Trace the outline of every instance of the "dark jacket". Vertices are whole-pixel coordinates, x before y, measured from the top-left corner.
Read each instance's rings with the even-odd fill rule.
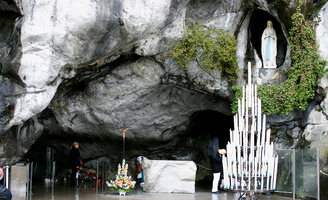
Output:
[[[218,152],[219,146],[219,141],[217,137],[214,137],[210,142],[208,146],[208,155],[210,160],[211,166],[213,173],[221,173],[223,172],[222,159],[222,158]]]
[[[11,193],[5,186],[1,185],[0,186],[0,200],[10,200],[12,199],[12,195]]]
[[[78,166],[80,166],[80,155],[79,150],[74,147],[72,147],[69,154],[69,162],[71,167],[74,168]]]

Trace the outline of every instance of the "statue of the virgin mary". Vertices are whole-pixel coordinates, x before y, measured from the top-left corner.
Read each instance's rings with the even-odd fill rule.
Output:
[[[261,40],[262,41],[261,50],[263,64],[263,68],[276,68],[276,64],[277,46],[277,36],[275,30],[273,29],[273,25],[272,21],[269,20],[267,23],[267,27],[263,32]]]

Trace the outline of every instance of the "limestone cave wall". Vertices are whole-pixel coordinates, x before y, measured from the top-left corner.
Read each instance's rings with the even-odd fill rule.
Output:
[[[81,0],[77,1],[37,1],[0,0],[0,64],[1,68],[0,83],[0,110],[1,114],[0,127],[0,165],[13,164],[25,156],[33,145],[53,148],[66,155],[72,142],[79,141],[81,154],[87,166],[94,166],[94,161],[103,160],[116,164],[121,158],[121,132],[117,127],[125,124],[131,127],[127,132],[126,149],[126,157],[132,164],[137,155],[142,155],[154,159],[173,159],[192,160],[201,165],[210,167],[206,156],[207,143],[213,135],[220,136],[223,147],[228,139],[232,116],[230,106],[233,97],[231,88],[233,84],[245,84],[247,62],[252,61],[253,80],[258,84],[272,84],[284,81],[283,76],[276,78],[284,70],[291,66],[288,32],[291,26],[291,14],[295,11],[298,1],[293,0],[284,5],[285,1],[261,0],[228,0],[224,1],[188,0],[164,1],[152,0],[142,1],[122,1],[118,0],[104,1]],[[238,59],[239,79],[231,84],[220,72],[207,73],[201,70],[196,62],[191,62],[188,70],[183,70],[169,57],[172,43],[180,40],[187,18],[193,22],[222,29],[235,36],[238,43]],[[319,147],[321,152],[321,169],[328,172],[327,151],[327,100],[326,95],[328,87],[327,78],[323,77],[317,91],[316,98],[310,102],[307,110],[302,112],[296,111],[290,116],[280,115],[268,116],[268,126],[273,130],[272,139],[275,143],[276,148],[300,148]],[[278,44],[277,69],[271,73],[263,73],[261,59],[259,38],[268,20],[272,20],[278,36]],[[306,1],[302,10],[311,21],[318,20],[318,26],[316,30],[320,53],[326,59],[328,55],[327,46],[327,4],[320,1]],[[198,179],[203,179],[211,173],[199,168]]]

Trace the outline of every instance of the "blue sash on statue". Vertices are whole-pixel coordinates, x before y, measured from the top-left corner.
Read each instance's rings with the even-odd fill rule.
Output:
[[[271,50],[270,46],[270,42],[271,36],[268,36],[267,48],[267,52],[265,53],[267,53],[266,58],[267,62],[268,60],[269,62],[271,55],[270,49]]]

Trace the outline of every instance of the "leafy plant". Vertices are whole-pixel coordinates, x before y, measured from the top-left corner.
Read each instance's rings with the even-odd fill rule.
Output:
[[[296,11],[292,17],[292,27],[289,32],[290,36],[291,54],[292,66],[285,74],[287,79],[284,83],[272,85],[263,85],[258,87],[258,95],[262,102],[262,111],[267,114],[272,114],[281,113],[290,114],[294,109],[301,110],[305,110],[308,105],[308,100],[314,98],[315,93],[315,89],[318,83],[318,78],[324,75],[324,68],[327,62],[321,59],[318,53],[318,47],[316,44],[314,34],[311,28],[301,12],[302,0],[300,0]],[[234,114],[238,111],[233,107],[232,107]]]
[[[200,68],[206,71],[210,72],[213,70],[219,70],[223,75],[227,76],[229,81],[233,81],[238,77],[237,60],[236,52],[237,48],[236,45],[237,43],[235,38],[228,33],[220,29],[220,30],[213,27],[209,28],[206,28],[200,24],[196,24],[189,22],[182,39],[178,42],[172,44],[173,48],[172,54],[170,56],[176,59],[176,61],[183,69],[187,69],[190,61],[196,60]]]

